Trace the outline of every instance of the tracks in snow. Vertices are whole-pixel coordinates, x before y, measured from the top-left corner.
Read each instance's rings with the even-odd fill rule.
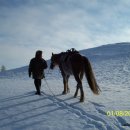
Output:
[[[82,108],[82,104],[84,103],[74,102],[76,103],[68,103],[67,100],[71,100],[71,98],[70,98],[66,100],[61,99],[55,96],[51,96],[45,93],[44,93],[49,99],[53,101],[53,103],[57,105],[57,106],[62,108],[72,113],[76,116],[80,118],[78,119],[82,119],[84,120],[86,124],[86,129],[89,126],[96,129],[105,130],[124,130],[124,129],[121,125],[120,127],[119,121],[118,123],[116,119],[116,123],[119,125],[113,124],[112,125],[109,121],[108,123],[108,119],[105,118],[110,118],[108,117],[107,117],[106,112],[101,109],[103,106],[104,108],[104,106],[96,104],[97,103],[90,102],[93,107],[94,105],[95,109],[94,113],[93,114],[91,110],[87,111],[86,111]]]

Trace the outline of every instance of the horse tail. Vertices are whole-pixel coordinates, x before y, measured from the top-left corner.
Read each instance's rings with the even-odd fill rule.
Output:
[[[100,89],[97,83],[93,72],[92,67],[89,60],[87,60],[89,59],[83,56],[84,62],[85,66],[84,64],[85,75],[87,79],[89,86],[93,93],[98,95],[101,90]]]

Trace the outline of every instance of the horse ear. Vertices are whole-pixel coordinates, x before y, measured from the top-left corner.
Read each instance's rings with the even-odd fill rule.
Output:
[[[54,55],[52,51],[52,57]]]

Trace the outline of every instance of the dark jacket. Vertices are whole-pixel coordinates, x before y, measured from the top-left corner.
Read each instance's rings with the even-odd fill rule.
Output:
[[[47,67],[47,63],[43,58],[39,58],[35,57],[36,58],[31,59],[29,66],[28,73],[30,78],[31,74],[33,78],[36,79],[43,79],[44,77],[44,69],[48,68]]]

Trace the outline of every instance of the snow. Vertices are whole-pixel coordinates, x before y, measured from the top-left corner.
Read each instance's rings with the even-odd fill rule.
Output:
[[[83,83],[85,95],[85,103],[79,103],[79,97],[73,98],[74,93],[76,88],[76,83],[72,75],[69,81],[70,93],[66,95],[62,95],[63,88],[62,77],[57,67],[54,71],[49,72],[46,69],[46,80],[42,80],[42,96],[34,95],[35,91],[33,80],[28,78],[27,71],[27,66],[8,71],[4,73],[0,73],[0,130],[130,130],[130,43],[120,43],[84,50],[79,52],[89,57],[90,61],[91,61],[96,78],[101,90],[102,90],[101,94],[97,96],[92,93],[89,87],[85,78],[83,79]],[[109,111],[129,111],[129,116],[108,116],[107,113]]]

